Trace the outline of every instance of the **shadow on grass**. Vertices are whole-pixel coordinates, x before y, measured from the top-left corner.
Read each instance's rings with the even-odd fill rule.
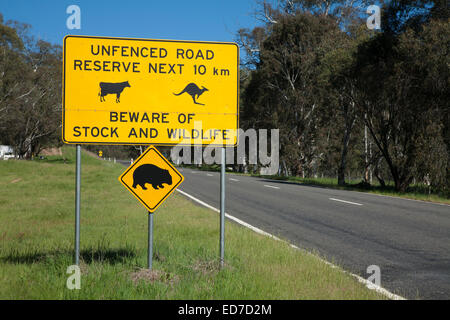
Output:
[[[65,158],[47,158],[41,159],[37,158],[39,159],[34,160],[43,163],[60,164],[70,164],[75,163],[73,160]]]
[[[92,249],[82,250],[80,253],[80,260],[84,261],[86,264],[90,264],[94,262],[105,262],[112,265],[119,263],[123,263],[130,259],[135,257],[136,255],[135,251],[128,248],[119,248],[117,249],[102,249],[100,250],[96,249]]]
[[[124,263],[128,260],[135,257],[136,255],[135,251],[128,248],[106,249],[89,248],[80,251],[80,260],[87,264],[90,264],[96,262],[101,262],[113,265],[119,263]],[[62,250],[60,251],[40,252],[21,254],[23,253],[13,252],[6,256],[0,258],[0,263],[23,264],[30,264],[51,262],[67,256],[73,257],[75,253],[71,250]]]

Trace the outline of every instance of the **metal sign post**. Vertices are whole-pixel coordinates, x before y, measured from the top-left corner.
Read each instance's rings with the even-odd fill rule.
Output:
[[[223,267],[224,265],[224,252],[225,238],[224,240],[225,234],[224,236],[225,230],[225,147],[221,147],[221,164],[220,187],[220,266]]]
[[[148,215],[148,269],[151,270],[152,270],[153,250],[153,215],[149,210]]]
[[[80,244],[80,207],[81,175],[81,145],[77,144],[76,147],[76,186],[75,209],[75,264],[79,266]]]
[[[222,148],[221,193],[220,259],[223,267],[224,262],[225,184],[225,147],[238,146],[239,118],[239,47],[236,43],[101,37],[68,35],[64,38],[63,51],[62,139],[65,144],[76,144],[76,188],[75,263],[79,264],[80,246],[80,220],[81,144],[94,145],[142,145],[147,144],[197,146],[214,146]],[[150,147],[119,177],[120,182],[151,212],[155,211],[179,185],[185,179],[154,147]],[[150,253],[153,237],[153,215],[149,214],[149,269],[152,263]],[[150,117],[153,124],[152,128],[147,127]],[[111,68],[110,56],[115,57]],[[106,154],[100,151],[100,158]],[[199,112],[199,104],[203,111]],[[145,187],[146,182],[151,188]]]
[[[147,208],[148,214],[148,248],[147,265],[149,270],[152,270],[153,252],[153,215],[156,210],[179,185],[183,182],[184,178],[172,164],[154,147],[150,146],[147,150],[138,157],[125,171],[119,178],[119,181]]]

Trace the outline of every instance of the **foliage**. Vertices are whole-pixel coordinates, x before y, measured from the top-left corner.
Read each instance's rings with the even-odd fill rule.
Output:
[[[3,23],[3,19],[0,15],[0,142],[4,144],[12,145],[19,157],[30,157],[34,154],[38,154],[43,146],[59,144],[59,130],[61,123],[61,60],[62,52],[60,46],[51,44],[41,40],[36,40],[28,35],[30,26],[10,21]]]
[[[444,1],[389,1],[382,7],[382,31],[368,30],[359,10],[366,2],[343,1],[287,0],[274,5],[265,1],[261,3],[258,12],[264,24],[252,30],[242,29],[237,32],[237,40],[247,53],[242,62],[245,76],[242,80],[241,119],[243,128],[280,128],[280,161],[285,175],[308,177],[326,176],[337,177],[340,185],[345,185],[346,175],[358,175],[368,184],[373,173],[382,186],[393,180],[396,190],[403,192],[413,183],[427,183],[433,191],[449,195],[449,110],[448,105],[449,87],[449,11]]]

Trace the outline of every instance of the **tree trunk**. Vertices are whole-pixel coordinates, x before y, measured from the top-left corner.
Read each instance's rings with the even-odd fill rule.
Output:
[[[412,177],[402,176],[395,179],[394,178],[396,192],[397,191],[402,192],[406,192],[406,191],[408,187],[411,183],[412,179]]]
[[[347,127],[344,134],[342,150],[341,155],[341,159],[340,164],[338,170],[338,185],[342,186],[346,184],[345,181],[346,160],[347,159],[348,149],[350,138],[350,134],[351,128]]]
[[[374,170],[374,174],[377,179],[379,182],[382,188],[385,188],[386,186],[385,182],[382,176],[381,175],[379,168],[380,163],[382,159],[382,157],[380,157],[377,161]]]

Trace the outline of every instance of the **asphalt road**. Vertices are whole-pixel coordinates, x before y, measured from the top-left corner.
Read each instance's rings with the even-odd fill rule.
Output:
[[[369,265],[379,265],[381,272],[381,286],[394,293],[410,299],[450,299],[450,206],[356,192],[329,189],[238,175],[226,174],[226,212],[250,224],[300,247],[317,252],[326,259],[366,279],[371,275],[366,272]],[[219,186],[220,176],[218,172],[207,172],[183,168],[182,173],[186,179],[179,189],[219,209]]]

